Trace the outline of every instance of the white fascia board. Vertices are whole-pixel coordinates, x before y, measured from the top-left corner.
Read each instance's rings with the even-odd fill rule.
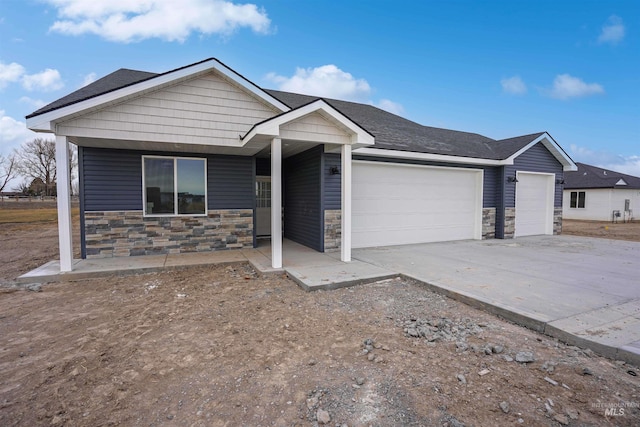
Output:
[[[476,165],[497,166],[513,164],[512,160],[510,163],[505,160],[497,160],[445,155],[404,151],[382,149],[370,148],[359,148],[353,151],[353,155],[363,155],[379,157],[418,160],[437,162],[468,164]]]
[[[365,131],[341,113],[332,107],[323,100],[319,99],[311,103],[290,111],[284,113],[257,125],[246,134],[242,139],[245,143],[249,141],[257,135],[278,136],[280,126],[310,114],[321,111],[328,115],[350,131],[353,135],[352,144],[369,145],[374,145],[374,137]]]
[[[577,171],[577,166],[573,161],[555,141],[549,134],[545,132],[507,159],[510,160],[510,164],[513,164],[514,159],[535,145],[539,142],[542,142],[545,146],[563,166],[563,171]]]
[[[291,109],[244,78],[214,59],[203,62],[165,74],[119,89],[45,113],[27,119],[27,127],[33,131],[48,132],[54,132],[54,121],[90,109],[122,99],[140,92],[148,91],[190,76],[214,70],[231,80],[243,88],[264,100],[282,111],[287,111]]]

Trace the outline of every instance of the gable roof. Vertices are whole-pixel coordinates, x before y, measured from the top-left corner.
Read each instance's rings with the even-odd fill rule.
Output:
[[[565,184],[564,189],[586,189],[609,188],[634,189],[640,189],[640,177],[633,176],[595,166],[577,162],[578,171],[568,172],[564,174]]]
[[[88,99],[141,82],[148,79],[158,76],[159,74],[142,71],[127,69],[122,68],[100,79],[93,82],[86,86],[40,108],[26,117],[29,118],[51,111]]]
[[[264,90],[213,57],[202,61],[160,74],[127,69],[120,69],[74,92],[43,107],[27,116],[28,122],[39,116],[55,115],[57,111],[77,105],[77,109],[92,100],[104,98],[107,102],[123,89],[129,88],[133,94],[138,85],[153,88],[156,80],[170,80],[173,75],[187,75],[191,68],[197,70],[210,68],[220,70],[259,96],[272,103],[285,112],[292,109],[297,109],[318,100],[322,100],[375,138],[375,149],[439,156],[450,156],[468,159],[480,159],[494,162],[505,161],[509,162],[532,144],[543,140],[545,145],[565,168],[574,169],[574,163],[546,132],[532,134],[501,140],[497,140],[475,133],[424,126],[371,105],[267,89]],[[34,130],[47,130],[45,125],[41,127],[37,122]]]

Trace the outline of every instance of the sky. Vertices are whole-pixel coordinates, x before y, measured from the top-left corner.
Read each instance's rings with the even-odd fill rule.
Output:
[[[281,0],[229,1],[207,0],[0,0],[0,154],[5,155],[37,135],[25,128],[25,115],[122,67],[161,73],[213,56],[262,88],[276,89],[372,104],[424,125],[473,132],[497,139],[547,131],[574,160],[640,176],[640,1],[546,0],[475,1]]]

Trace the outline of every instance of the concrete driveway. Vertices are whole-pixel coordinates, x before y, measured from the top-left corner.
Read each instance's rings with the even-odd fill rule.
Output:
[[[497,314],[515,322],[576,345],[589,348],[603,355],[640,365],[640,243],[569,236],[536,236],[506,240],[465,241],[360,249],[354,251],[354,258],[416,279],[448,295]]]

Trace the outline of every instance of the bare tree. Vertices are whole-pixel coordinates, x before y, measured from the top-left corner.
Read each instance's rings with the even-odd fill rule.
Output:
[[[18,151],[19,163],[19,172],[23,175],[34,179],[38,178],[41,179],[45,186],[45,194],[48,195],[54,194],[56,181],[55,146],[55,141],[40,138],[36,138],[32,140],[24,143]]]
[[[17,163],[17,157],[15,152],[5,157],[0,154],[0,192],[4,191],[4,189],[10,180],[16,177],[18,170]]]

